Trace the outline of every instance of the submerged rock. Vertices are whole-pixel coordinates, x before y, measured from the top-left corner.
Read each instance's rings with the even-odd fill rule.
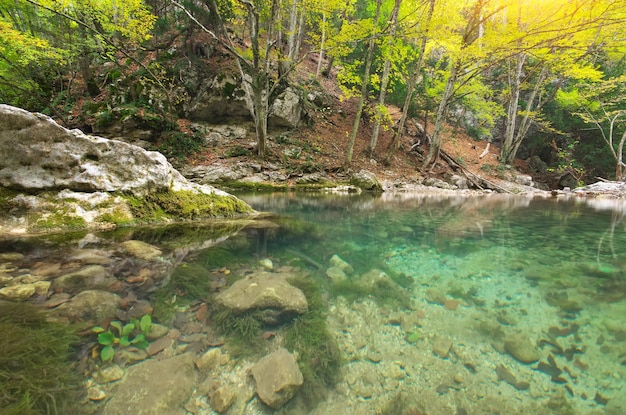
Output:
[[[162,251],[150,244],[137,240],[128,240],[120,244],[120,248],[128,254],[141,259],[147,260],[151,260],[161,255]]]
[[[287,282],[289,274],[258,272],[236,282],[216,297],[216,303],[237,314],[241,314],[252,311],[264,311],[261,317],[265,323],[274,324],[285,318],[306,313],[308,309],[308,303],[302,291]]]
[[[117,312],[119,303],[121,299],[118,295],[110,292],[97,290],[88,290],[80,293],[73,297],[69,302],[62,304],[52,312],[56,315],[67,318],[72,321],[89,321],[93,323],[98,323],[108,318],[114,318]]]
[[[540,357],[539,353],[535,345],[531,342],[527,336],[521,333],[507,336],[504,341],[505,350],[520,362],[528,364],[538,361]]]
[[[119,382],[114,395],[104,408],[103,415],[133,414],[138,415],[184,415],[187,411],[182,407],[192,394],[197,378],[192,355],[188,353],[163,360],[150,359],[129,367],[124,378]]]
[[[281,348],[258,361],[251,369],[252,375],[255,381],[257,393],[259,397],[265,404],[274,409],[278,409],[291,399],[304,382],[302,374],[299,369],[295,359],[286,349]]]

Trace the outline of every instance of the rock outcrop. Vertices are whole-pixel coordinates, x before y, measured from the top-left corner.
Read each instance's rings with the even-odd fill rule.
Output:
[[[0,104],[0,185],[7,188],[32,192],[48,190],[58,191],[67,189],[79,192],[120,191],[141,195],[156,191],[176,190],[193,190],[204,193],[214,193],[226,196],[229,194],[208,186],[200,186],[190,183],[178,172],[172,166],[162,154],[146,150],[124,142],[84,134],[78,130],[69,130],[61,126],[45,115],[30,112],[12,106]]]
[[[162,154],[120,141],[85,134],[78,130],[69,130],[57,124],[49,117],[2,104],[0,110],[0,233],[21,233],[91,228],[106,228],[157,218],[162,222],[248,214],[254,212],[247,204],[231,195],[208,185],[202,185],[190,182],[175,169]],[[148,205],[157,208],[157,215],[141,209]],[[151,197],[151,202],[144,206],[141,201]],[[127,200],[130,194],[133,198],[132,203]]]

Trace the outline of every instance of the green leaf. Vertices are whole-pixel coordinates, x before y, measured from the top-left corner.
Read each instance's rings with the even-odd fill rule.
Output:
[[[131,322],[125,325],[122,330],[121,333],[122,336],[128,336],[132,333],[135,328],[135,324]]]
[[[113,321],[109,324],[113,327],[116,328],[119,335],[122,335],[122,324],[118,321]]]
[[[143,349],[147,348],[149,346],[149,342],[146,340],[144,335],[143,334],[139,334],[130,342],[138,348]]]
[[[105,346],[101,351],[100,355],[103,362],[109,361],[113,359],[115,352],[112,346]]]
[[[92,332],[95,333],[101,333],[105,331],[101,326],[96,326],[92,328]]]
[[[131,342],[128,337],[129,336],[122,336],[120,339],[120,346],[125,347],[129,346],[131,343]]]
[[[102,333],[98,334],[98,343],[104,346],[110,346],[114,344],[115,338],[115,337],[111,331],[107,331]]]
[[[149,334],[152,328],[152,320],[150,315],[146,314],[141,318],[140,325],[140,329],[143,334]]]

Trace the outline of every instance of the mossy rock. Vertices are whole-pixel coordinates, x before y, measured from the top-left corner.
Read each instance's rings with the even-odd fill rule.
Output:
[[[160,192],[148,194],[144,197],[130,196],[126,197],[134,217],[143,222],[158,222],[170,220],[198,220],[210,218],[218,218],[233,217],[252,213],[253,209],[243,201],[233,196],[225,196],[214,194],[197,193],[190,191],[180,191],[176,192]]]

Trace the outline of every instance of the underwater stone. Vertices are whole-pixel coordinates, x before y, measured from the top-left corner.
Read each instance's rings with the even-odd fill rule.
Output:
[[[528,339],[527,335],[520,333],[507,336],[504,341],[505,350],[520,362],[528,364],[538,361],[541,358],[534,344]]]
[[[124,378],[119,381],[116,392],[104,408],[103,415],[133,414],[138,415],[183,415],[187,412],[183,408],[184,403],[190,398],[196,383],[197,377],[193,362],[192,354],[186,353],[162,360],[151,359],[129,367]]]
[[[290,274],[259,272],[237,281],[231,286],[216,297],[216,303],[238,314],[255,310],[270,310],[275,311],[281,317],[286,314],[305,314],[308,309],[308,303],[302,291],[286,282]]]
[[[225,384],[224,386],[219,386],[214,389],[210,389],[208,395],[210,404],[213,409],[219,413],[223,413],[227,411],[230,407],[234,401],[237,394],[235,390]]]
[[[265,404],[274,409],[278,409],[291,399],[297,391],[304,384],[303,376],[299,369],[295,359],[286,349],[282,348],[259,360],[251,369],[252,374],[256,384],[256,390],[259,397]]]
[[[353,273],[354,271],[353,267],[340,257],[338,255],[334,254],[330,259],[329,263],[330,263],[331,267],[336,267],[342,270],[344,273],[349,274]]]
[[[211,348],[205,353],[201,356],[195,359],[195,363],[198,369],[203,370],[211,370],[217,367],[217,366],[226,364],[229,360],[228,355],[223,354],[220,348]]]
[[[326,270],[326,274],[330,279],[333,283],[339,283],[344,281],[348,278],[347,277],[344,271],[338,267],[332,266]]]
[[[36,288],[34,284],[23,284],[19,285],[5,287],[0,289],[0,296],[3,297],[15,300],[25,300],[29,298],[35,294]]]
[[[124,370],[120,366],[116,364],[112,364],[112,365],[104,367],[94,373],[93,376],[94,380],[101,385],[104,384],[116,381],[122,378],[124,374]]]
[[[73,321],[90,321],[94,323],[99,323],[108,318],[115,318],[118,307],[121,298],[116,294],[105,291],[93,290],[88,290],[78,294],[69,302],[62,304],[54,310],[54,313],[60,316],[65,317]]]
[[[128,254],[144,260],[151,260],[161,255],[162,251],[155,247],[149,244],[142,241],[134,240],[129,240],[120,244],[121,249]]]
[[[78,291],[87,289],[102,288],[106,288],[116,281],[115,277],[110,276],[105,268],[100,265],[89,265],[77,271],[66,274],[59,277],[54,280],[53,285],[55,291]]]
[[[437,338],[433,343],[432,349],[435,354],[442,358],[448,358],[449,354],[452,347],[452,342],[447,339]]]

